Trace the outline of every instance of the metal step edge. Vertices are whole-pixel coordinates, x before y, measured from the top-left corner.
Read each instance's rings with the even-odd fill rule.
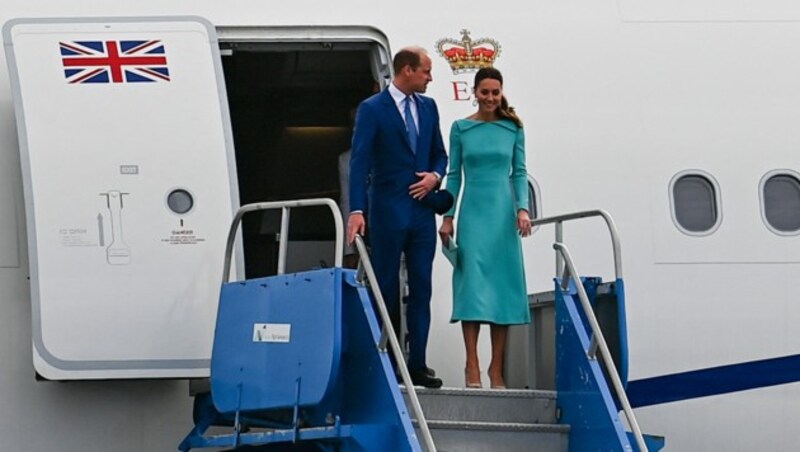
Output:
[[[445,387],[438,389],[415,387],[416,392],[418,396],[488,396],[500,398],[506,397],[512,398],[546,399],[557,400],[557,394],[555,391],[541,390],[515,389],[487,389],[457,388]],[[400,385],[401,392],[408,393],[404,385]]]
[[[530,432],[567,434],[571,430],[569,425],[559,424],[541,424],[519,423],[478,422],[472,421],[457,421],[435,420],[428,420],[427,422],[429,429],[468,430],[492,431],[513,432]],[[412,420],[412,424],[417,427],[419,422]]]

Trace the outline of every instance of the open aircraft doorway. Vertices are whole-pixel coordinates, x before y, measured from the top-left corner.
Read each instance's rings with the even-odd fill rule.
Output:
[[[366,27],[329,27],[223,28],[218,31],[236,153],[240,204],[290,199],[329,198],[339,202],[341,194],[339,179],[339,156],[350,148],[353,113],[359,102],[372,94],[390,79],[390,61],[387,39],[380,31]],[[332,266],[335,238],[333,225],[325,208],[311,208],[292,211],[286,272]],[[245,217],[242,229],[246,278],[274,275],[277,271],[279,210]]]

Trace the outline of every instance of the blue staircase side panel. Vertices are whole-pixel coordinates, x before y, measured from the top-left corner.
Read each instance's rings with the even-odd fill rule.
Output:
[[[629,353],[627,337],[627,330],[625,292],[624,282],[622,278],[616,278],[616,289],[618,316],[618,325],[620,349],[619,350],[620,355],[619,358],[620,368],[618,369],[623,386],[627,388],[629,368]]]
[[[601,451],[634,451],[633,447],[628,439],[600,365],[596,359],[589,359],[587,355],[590,341],[578,310],[574,287],[570,287],[570,293],[565,293],[556,285],[556,326],[557,336],[556,362],[556,387],[558,394],[558,405],[561,415],[560,422],[571,426],[569,448],[570,452]]]
[[[211,364],[211,387],[214,404],[221,413],[261,410],[285,407],[314,405],[320,402],[331,386],[338,369],[341,352],[341,309],[339,268],[313,271],[262,278],[224,284],[221,291]]]
[[[343,422],[354,426],[350,435],[359,445],[369,451],[378,450],[403,452],[410,451],[422,451],[387,352],[379,352],[378,347],[381,331],[370,296],[365,288],[356,284],[354,271],[345,270],[343,286],[345,338],[345,347],[342,361],[347,373],[342,379],[344,412]]]

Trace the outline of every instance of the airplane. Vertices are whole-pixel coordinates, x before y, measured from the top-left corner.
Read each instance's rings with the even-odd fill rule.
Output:
[[[620,235],[625,284],[629,393],[640,425],[667,438],[667,449],[680,451],[789,449],[800,439],[791,422],[800,414],[798,308],[792,279],[800,254],[800,175],[794,126],[800,118],[797,65],[788,57],[798,45],[800,10],[787,4],[729,5],[706,1],[666,5],[632,1],[490,5],[473,1],[452,5],[412,1],[386,10],[361,1],[324,6],[307,0],[278,4],[195,2],[7,2],[0,13],[4,46],[0,77],[0,328],[5,332],[0,351],[0,449],[11,451],[173,451],[193,423],[188,380],[207,377],[225,238],[236,208],[252,202],[339,197],[337,158],[350,144],[349,110],[391,79],[390,56],[404,45],[421,45],[432,55],[434,72],[427,94],[438,102],[445,139],[452,121],[474,112],[471,87],[475,66],[459,64],[447,50],[467,45],[486,50],[485,59],[505,73],[504,91],[524,121],[535,218],[601,209],[612,214]],[[447,386],[462,386],[463,347],[458,326],[450,324],[450,264],[437,252],[429,360]],[[323,209],[293,212],[286,271],[333,265],[335,232]],[[278,264],[278,216],[266,214],[244,222],[234,268],[242,279],[273,274]],[[563,233],[581,273],[614,280],[615,266],[602,221],[567,222]],[[169,60],[167,73],[157,63],[126,72],[72,69],[63,61],[99,51],[81,35],[104,33],[127,51]],[[542,223],[523,244],[529,293],[553,291],[554,226]],[[175,18],[202,17],[215,51],[198,50],[165,25]],[[130,130],[139,114],[161,119],[163,127]],[[105,102],[113,92],[142,108],[127,111]],[[121,18],[151,18],[144,30]],[[155,42],[141,42],[141,32],[158,35]],[[530,376],[510,376],[522,388]],[[30,91],[35,86],[59,86],[57,90]],[[523,361],[524,346],[509,353]]]

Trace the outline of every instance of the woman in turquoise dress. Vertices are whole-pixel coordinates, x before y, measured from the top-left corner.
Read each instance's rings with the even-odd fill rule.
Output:
[[[481,388],[481,378],[477,350],[478,335],[482,324],[490,324],[492,356],[488,374],[492,388],[504,388],[503,363],[508,325],[530,323],[530,318],[520,238],[531,234],[531,224],[528,210],[528,196],[523,127],[520,120],[509,106],[502,90],[502,74],[495,68],[483,68],[476,73],[473,87],[479,110],[470,117],[453,122],[450,137],[450,160],[446,188],[458,201],[456,246],[457,252],[453,276],[453,310],[451,322],[461,321],[466,351],[465,381],[468,388]],[[446,245],[455,232],[453,217],[456,209],[455,204],[445,215],[439,234]]]

